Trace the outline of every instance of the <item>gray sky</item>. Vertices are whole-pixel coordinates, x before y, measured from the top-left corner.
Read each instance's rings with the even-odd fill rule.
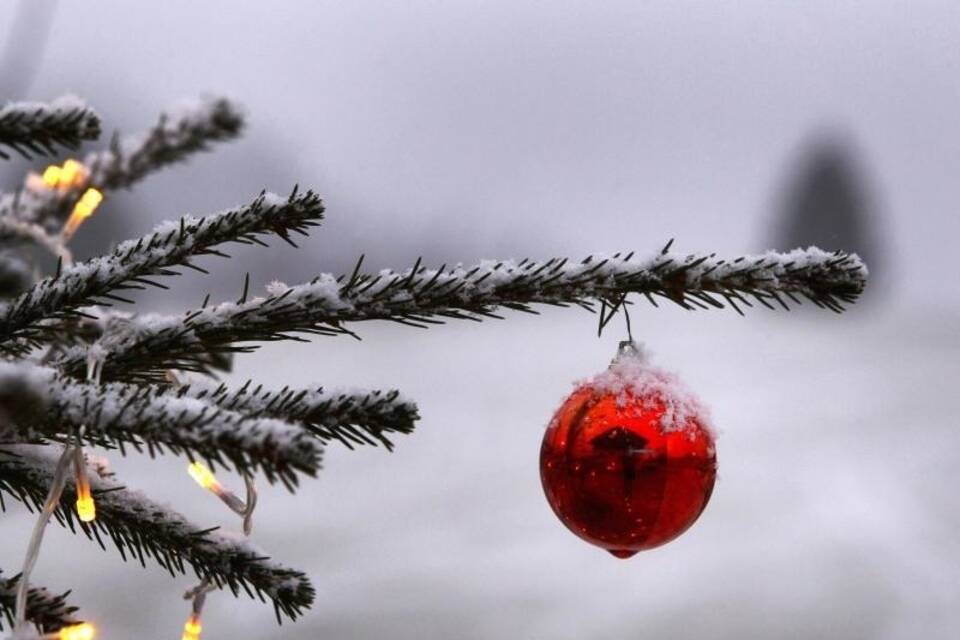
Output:
[[[213,209],[244,201],[262,187],[286,191],[294,181],[320,189],[330,204],[330,222],[313,243],[301,275],[323,268],[339,270],[362,251],[377,265],[411,261],[421,253],[437,261],[494,256],[654,248],[675,235],[680,249],[733,253],[763,249],[764,225],[804,141],[826,129],[844,131],[860,153],[865,175],[879,200],[904,299],[957,293],[938,276],[949,269],[943,240],[957,233],[960,92],[956,40],[960,14],[953,3],[736,3],[534,3],[526,2],[284,3],[170,2],[152,8],[128,2],[61,3],[40,71],[28,97],[47,98],[69,89],[85,96],[106,114],[107,125],[133,132],[152,120],[157,110],[183,96],[212,91],[233,96],[248,106],[251,125],[246,141],[152,180],[137,191],[136,210],[114,211],[129,202],[117,197],[111,215],[136,217],[127,234],[148,227],[145,219]],[[11,2],[0,9],[0,20],[13,11]]]

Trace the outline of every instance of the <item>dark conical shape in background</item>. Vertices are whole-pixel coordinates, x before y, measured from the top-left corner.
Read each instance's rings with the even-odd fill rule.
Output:
[[[862,173],[853,146],[840,136],[822,136],[809,143],[794,167],[777,207],[772,246],[782,250],[814,245],[826,250],[843,250],[859,254],[867,263],[871,271],[871,289],[876,283],[875,276],[877,271],[886,272],[882,247],[878,246],[879,236],[879,223],[876,202]]]

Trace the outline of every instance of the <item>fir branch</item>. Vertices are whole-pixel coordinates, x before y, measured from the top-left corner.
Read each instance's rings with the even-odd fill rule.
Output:
[[[39,225],[21,220],[12,216],[0,216],[0,241],[20,244],[29,243],[44,249],[57,259],[67,263],[72,262],[72,254],[59,236],[52,235]]]
[[[775,252],[723,261],[710,255],[684,257],[664,251],[648,260],[632,261],[632,254],[590,258],[574,264],[565,259],[484,262],[472,267],[429,270],[418,265],[404,272],[382,271],[377,274],[361,274],[357,268],[350,277],[325,274],[298,286],[271,285],[268,297],[189,311],[183,316],[142,318],[109,338],[103,373],[107,379],[132,375],[144,379],[159,379],[167,368],[206,371],[202,358],[213,352],[244,352],[257,348],[248,342],[299,339],[291,333],[327,335],[354,334],[344,324],[368,320],[388,320],[421,328],[450,319],[500,318],[495,312],[501,308],[536,313],[532,305],[577,306],[593,311],[595,300],[617,307],[627,294],[641,294],[655,306],[657,296],[690,310],[722,308],[727,304],[740,313],[755,302],[772,309],[809,300],[817,306],[838,312],[858,298],[864,287],[868,270],[858,256],[813,248],[781,254]],[[59,364],[71,375],[80,375],[86,357],[81,346],[66,351]]]
[[[124,558],[133,557],[146,567],[146,558],[151,558],[173,576],[186,573],[189,566],[200,578],[207,577],[219,587],[228,587],[236,596],[242,590],[252,597],[272,600],[279,621],[282,614],[293,620],[312,604],[315,591],[304,573],[274,563],[260,551],[238,536],[230,536],[211,529],[200,530],[179,514],[137,492],[125,488],[98,468],[89,465],[88,472],[97,506],[97,519],[91,523],[80,523],[71,507],[76,498],[72,480],[68,481],[55,515],[60,524],[76,533],[78,529],[105,549],[104,539],[109,538]],[[32,510],[41,508],[58,458],[43,447],[16,445],[0,448],[0,491],[22,502]]]
[[[90,344],[102,339],[105,344],[110,344],[119,335],[123,335],[130,331],[138,331],[141,324],[153,316],[149,314],[139,316],[130,312],[112,308],[95,306],[83,308],[84,316],[69,324],[69,330],[58,336],[51,343],[54,348],[54,354],[67,347],[80,346],[84,349]],[[210,374],[230,373],[233,369],[233,353],[226,351],[212,351],[194,354],[204,370]],[[165,373],[154,381],[165,386],[170,381]],[[50,356],[46,362],[54,361],[56,356]]]
[[[239,137],[246,122],[240,106],[224,97],[200,99],[185,103],[166,113],[161,114],[158,123],[144,134],[122,138],[114,137],[109,149],[89,155],[85,158],[84,163],[90,170],[90,184],[98,188],[108,190],[130,187],[150,173],[172,164],[183,161],[192,154],[209,150],[211,143],[229,141]]]
[[[27,160],[36,155],[52,155],[58,147],[76,148],[83,140],[93,140],[100,136],[100,117],[81,100],[73,96],[61,96],[50,103],[14,102],[0,108],[0,158],[9,160],[10,156],[2,147],[7,146]]]
[[[17,194],[0,194],[0,215],[13,215],[21,219],[39,224],[51,231],[58,230],[85,189],[93,187],[103,192],[123,188],[129,188],[150,174],[172,164],[184,161],[192,154],[208,150],[212,143],[230,141],[238,137],[242,132],[245,122],[241,109],[237,104],[225,98],[206,98],[188,102],[160,115],[158,123],[144,133],[121,137],[114,135],[108,149],[88,154],[83,161],[87,176],[83,182],[65,190],[50,189],[28,180],[26,189]]]
[[[177,221],[161,224],[149,235],[120,244],[111,254],[69,267],[39,282],[31,289],[0,309],[0,348],[13,353],[21,353],[58,332],[58,326],[43,320],[74,318],[82,315],[78,308],[86,305],[125,301],[117,292],[149,286],[163,286],[148,278],[152,276],[178,275],[169,267],[181,266],[195,268],[190,258],[206,255],[224,255],[214,247],[231,241],[252,244],[264,244],[257,236],[272,233],[291,243],[290,232],[305,234],[307,229],[322,220],[324,207],[318,196],[310,191],[299,195],[295,189],[287,199],[263,192],[251,204],[201,218],[186,216]]]
[[[35,625],[43,633],[53,632],[64,626],[75,624],[79,622],[73,615],[78,609],[68,604],[66,599],[70,592],[56,595],[41,587],[32,587],[28,590],[27,603],[27,619]],[[6,579],[0,569],[0,631],[4,629],[3,620],[7,621],[9,627],[13,627],[13,621],[19,575]]]
[[[246,474],[261,470],[270,482],[280,479],[291,490],[296,486],[299,472],[314,476],[319,468],[321,451],[316,439],[303,427],[269,417],[254,417],[196,398],[166,393],[155,387],[113,383],[97,385],[61,377],[52,369],[25,363],[0,363],[0,383],[20,390],[19,394],[3,394],[0,384],[0,409],[17,413],[6,429],[22,439],[45,437],[66,441],[82,430],[82,439],[91,444],[119,447],[123,453],[127,444],[139,451],[146,449],[152,456],[168,449],[175,454],[186,454],[190,459],[202,458],[214,465],[224,465]],[[42,399],[27,404],[23,398],[31,395]]]
[[[413,402],[403,398],[397,390],[355,390],[293,389],[286,387],[278,391],[265,390],[261,385],[254,386],[251,380],[233,391],[223,384],[216,385],[203,378],[179,389],[179,394],[213,403],[228,410],[256,417],[272,417],[304,425],[312,433],[326,443],[335,439],[352,449],[354,445],[379,444],[392,451],[393,445],[387,435],[391,433],[411,434],[419,417],[417,407]]]

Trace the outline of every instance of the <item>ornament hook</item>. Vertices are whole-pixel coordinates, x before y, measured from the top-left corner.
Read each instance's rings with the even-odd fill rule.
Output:
[[[645,363],[648,359],[648,355],[643,343],[638,343],[630,339],[620,341],[615,355],[610,364],[610,368],[625,360],[636,360]]]
[[[622,310],[624,317],[629,341],[633,341],[631,323],[628,308],[627,294],[623,293],[619,298],[612,302],[607,302],[606,298],[601,301],[602,304],[599,316],[598,329],[598,337],[602,336],[602,331],[618,311]]]

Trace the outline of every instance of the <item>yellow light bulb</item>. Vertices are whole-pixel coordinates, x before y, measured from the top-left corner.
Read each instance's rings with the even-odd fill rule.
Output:
[[[194,462],[188,468],[189,475],[202,487],[218,494],[222,492],[222,487],[210,469],[200,462]]]
[[[85,179],[86,169],[81,163],[73,159],[67,159],[63,165],[60,174],[60,181],[64,187],[68,188],[81,185]]]
[[[93,624],[87,623],[82,623],[61,628],[59,632],[58,640],[93,640],[96,634],[96,630]]]
[[[56,165],[49,165],[44,171],[42,177],[44,185],[49,188],[55,188],[61,180],[61,176],[62,172],[60,167]]]
[[[87,189],[81,197],[80,201],[84,203],[93,210],[95,210],[103,200],[103,194],[98,190],[92,187]]]
[[[96,512],[95,503],[91,493],[89,482],[85,475],[77,479],[77,495],[76,508],[79,519],[84,522],[92,522],[96,516]]]
[[[72,236],[83,222],[93,214],[103,199],[103,194],[98,190],[91,187],[85,191],[75,205],[63,229],[63,236],[68,239]]]
[[[202,629],[202,627],[199,615],[195,614],[191,614],[184,626],[184,631],[181,640],[200,640],[200,636]]]
[[[91,522],[95,520],[96,516],[96,510],[94,501],[91,496],[86,498],[79,498],[77,501],[76,506],[79,519],[84,522]]]

